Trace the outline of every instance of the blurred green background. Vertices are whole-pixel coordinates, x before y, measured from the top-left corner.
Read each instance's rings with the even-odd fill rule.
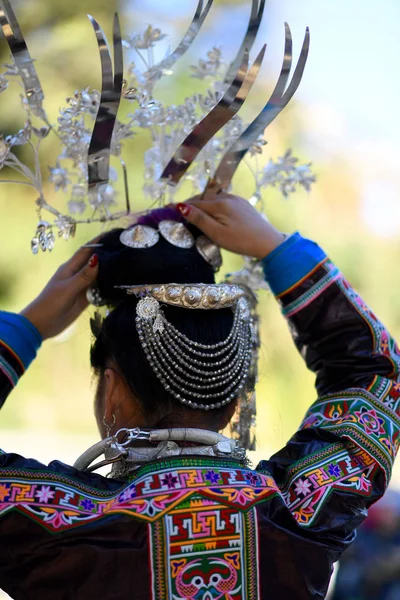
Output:
[[[302,161],[311,161],[318,180],[309,196],[302,190],[285,201],[275,189],[265,192],[268,218],[285,232],[297,230],[319,242],[396,336],[400,337],[400,299],[396,285],[400,255],[400,220],[399,125],[396,95],[398,84],[391,74],[400,72],[400,44],[395,29],[400,10],[395,0],[388,0],[379,12],[375,3],[343,0],[328,4],[309,0],[267,0],[266,18],[254,50],[266,39],[269,43],[267,59],[244,114],[251,116],[263,105],[279,74],[283,48],[283,23],[286,19],[292,26],[297,54],[307,25],[311,26],[312,38],[310,61],[298,96],[269,129],[263,159],[278,158],[289,146]],[[94,389],[89,364],[89,310],[75,325],[57,339],[45,343],[36,360],[2,410],[2,445],[6,451],[14,451],[46,461],[56,458],[69,463],[98,438],[92,411]],[[46,96],[45,107],[52,123],[56,120],[59,107],[65,105],[65,98],[83,87],[99,88],[100,73],[96,43],[86,13],[92,13],[110,35],[114,9],[121,13],[125,36],[151,23],[169,34],[163,50],[178,43],[194,12],[196,1],[156,0],[111,1],[107,0],[73,0],[63,3],[46,0],[21,0],[12,2],[36,63]],[[312,374],[308,373],[292,342],[275,300],[265,292],[259,295],[262,318],[262,345],[258,394],[258,458],[267,457],[282,446],[298,426],[302,416],[315,397]],[[0,185],[0,308],[17,312],[37,294],[60,263],[97,230],[93,228],[79,229],[75,241],[58,241],[52,254],[31,255],[30,242],[36,227],[35,193],[19,185]],[[188,67],[215,45],[221,46],[228,61],[235,54],[235,44],[246,28],[249,1],[216,0],[203,31],[172,77],[156,87],[156,96],[179,102],[203,84],[190,80]],[[0,96],[0,129],[6,136],[22,127],[24,115],[20,105],[16,85]],[[137,206],[141,206],[142,154],[150,141],[143,136],[129,144],[125,159],[129,167],[131,191]],[[244,167],[234,181],[234,191],[248,197],[253,191],[253,181]],[[43,144],[42,163],[44,175],[58,152],[57,143],[50,139]],[[46,189],[49,199],[65,205],[68,199],[48,185]],[[240,267],[240,258],[227,255],[223,273]],[[0,39],[0,62],[8,60],[7,43]],[[133,109],[129,104],[121,110],[127,112]]]

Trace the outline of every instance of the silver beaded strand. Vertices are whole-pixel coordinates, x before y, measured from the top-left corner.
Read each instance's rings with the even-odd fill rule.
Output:
[[[249,371],[252,355],[252,326],[247,302],[243,297],[236,303],[234,321],[230,332],[226,339],[214,344],[207,345],[191,340],[175,328],[165,317],[158,301],[149,296],[139,301],[137,308],[136,325],[140,342],[150,366],[165,389],[180,402],[192,408],[209,411],[226,405],[236,398],[244,387]],[[203,403],[214,398],[222,399],[214,403]]]

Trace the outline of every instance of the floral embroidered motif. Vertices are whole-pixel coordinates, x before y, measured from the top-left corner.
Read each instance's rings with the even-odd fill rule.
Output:
[[[376,411],[372,409],[368,410],[365,406],[359,411],[355,411],[355,415],[358,419],[359,423],[361,423],[364,429],[367,434],[385,434],[384,423],[385,425],[385,420],[377,415]]]
[[[3,484],[1,484],[0,487],[0,502],[3,502],[8,495],[9,497],[9,487]]]
[[[286,480],[281,490],[286,503],[299,525],[308,527],[312,525],[330,495],[337,490],[351,491],[369,497],[372,492],[372,481],[377,467],[375,461],[365,452],[356,448],[351,452],[340,444],[336,444],[325,449],[319,456],[312,455],[295,463],[290,469]]]
[[[245,473],[245,477],[248,482],[252,485],[254,486],[260,483],[260,479],[258,475],[252,471],[250,471]]]
[[[399,447],[400,419],[398,412],[398,401],[400,394],[395,384],[389,380],[377,377],[368,391],[361,389],[350,389],[338,394],[331,394],[317,400],[307,413],[302,425],[304,429],[317,427],[329,430],[341,437],[346,438],[365,451],[380,465],[384,472],[388,482],[390,478],[393,461]],[[389,397],[390,402],[386,401]],[[396,412],[392,409],[396,408]]]
[[[205,479],[209,481],[212,484],[214,484],[218,482],[220,478],[219,475],[219,474],[212,470],[205,472]]]
[[[300,478],[296,483],[294,487],[294,490],[297,495],[307,496],[310,492],[311,484],[312,483],[307,480],[302,481]]]
[[[0,516],[10,510],[17,510],[26,514],[43,525],[51,531],[61,531],[116,514],[127,514],[147,522],[152,522],[163,517],[176,505],[183,502],[189,502],[193,495],[203,499],[205,503],[214,502],[241,511],[248,511],[256,504],[279,492],[278,488],[271,476],[250,472],[244,469],[224,468],[217,472],[209,468],[181,467],[174,469],[169,466],[140,476],[132,482],[126,483],[116,493],[109,493],[108,497],[79,490],[73,482],[46,481],[39,472],[19,472],[19,478],[14,471],[8,474],[6,470],[2,470],[0,482]]]
[[[339,466],[332,463],[332,464],[329,465],[327,470],[329,475],[336,478],[340,477],[341,473],[340,467]]]
[[[37,491],[35,495],[38,499],[40,503],[48,503],[49,501],[50,500],[54,498],[54,493],[55,492],[51,491],[50,486],[43,486],[42,488]]]
[[[170,473],[168,473],[162,481],[163,484],[168,486],[170,489],[175,487],[178,483],[178,477],[174,476]]]
[[[97,507],[96,506],[90,499],[85,499],[81,501],[81,505],[83,509],[89,512],[90,512]]]

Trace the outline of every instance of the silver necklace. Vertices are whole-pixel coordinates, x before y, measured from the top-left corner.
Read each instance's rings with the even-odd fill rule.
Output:
[[[83,471],[93,472],[102,467],[112,465],[110,476],[118,479],[126,476],[144,464],[156,460],[180,456],[200,456],[205,457],[228,458],[235,460],[247,467],[249,463],[245,451],[238,442],[216,432],[201,429],[189,428],[159,429],[147,430],[122,428],[114,435],[100,441],[84,452],[74,463],[74,467]],[[104,460],[94,463],[103,454]],[[189,446],[181,446],[182,442],[192,444]],[[142,445],[137,443],[141,441],[146,442]]]

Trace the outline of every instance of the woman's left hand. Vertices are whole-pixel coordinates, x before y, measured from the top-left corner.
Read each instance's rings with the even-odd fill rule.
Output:
[[[92,255],[93,251],[89,248],[81,248],[72,258],[60,267],[40,294],[30,305],[21,312],[38,330],[44,339],[50,338],[59,334],[72,324],[88,305],[86,294],[87,289],[95,282],[98,274],[98,258],[96,254]]]

